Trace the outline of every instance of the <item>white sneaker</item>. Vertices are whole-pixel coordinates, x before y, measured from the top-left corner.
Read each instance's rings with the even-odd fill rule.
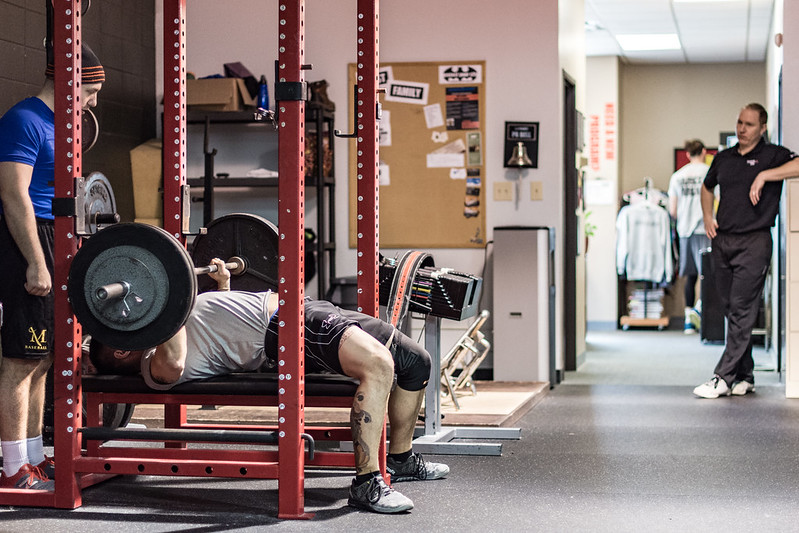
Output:
[[[730,395],[730,390],[726,382],[717,375],[716,375],[708,381],[696,387],[693,391],[694,394],[700,397],[708,399],[714,399],[722,396],[726,396]]]
[[[701,313],[695,308],[690,308],[686,317],[691,324],[692,324],[697,331],[701,329]]]
[[[739,381],[734,383],[731,392],[732,395],[743,396],[750,392],[754,392],[755,390],[754,384],[747,381]]]

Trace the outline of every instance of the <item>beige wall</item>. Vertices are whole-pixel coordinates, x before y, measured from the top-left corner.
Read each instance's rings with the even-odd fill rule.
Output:
[[[748,102],[766,102],[766,71],[764,63],[741,63],[712,65],[622,65],[620,73],[620,163],[620,187],[622,192],[642,186],[645,175],[652,177],[657,188],[667,191],[669,179],[674,170],[673,149],[682,146],[687,138],[698,138],[710,146],[717,145],[720,131],[734,131],[738,110]]]
[[[604,100],[611,101],[618,90],[618,164],[603,160],[599,172],[589,172],[588,177],[609,179],[618,195],[643,185],[644,176],[652,177],[656,188],[666,191],[673,169],[674,148],[681,147],[687,138],[700,138],[709,146],[717,145],[720,131],[733,131],[738,111],[742,105],[751,101],[766,102],[766,63],[753,63],[702,65],[633,65],[618,63],[616,58],[591,58],[588,63],[588,80],[592,90],[587,94],[589,113],[601,113]],[[588,308],[587,313],[589,323],[614,323],[617,316],[616,302],[617,278],[615,271],[615,217],[618,210],[618,197],[613,205],[594,205],[586,195],[587,205],[593,221],[598,227],[587,257]],[[679,279],[666,302],[668,314],[679,317],[683,309],[682,285]]]

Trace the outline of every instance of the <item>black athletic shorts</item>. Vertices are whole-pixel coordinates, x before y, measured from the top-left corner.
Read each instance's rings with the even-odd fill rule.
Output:
[[[388,347],[393,357],[397,384],[405,390],[414,391],[423,389],[429,380],[431,363],[429,354],[421,346],[386,322],[359,312],[342,309],[327,301],[307,299],[305,303],[305,353],[306,373],[329,372],[345,375],[339,361],[338,350],[341,337],[344,331],[351,326],[359,327],[385,346],[391,338],[391,343]],[[267,357],[278,353],[277,335],[279,319],[277,312],[270,321],[265,340]]]
[[[4,219],[0,219],[0,271],[2,278],[0,285],[0,300],[3,306],[3,323],[0,332],[0,347],[4,358],[37,359],[46,357],[52,350],[54,314],[54,291],[44,297],[31,295],[25,290],[27,262],[10,234]],[[48,269],[53,276],[53,259],[54,225],[52,220],[37,219],[37,231],[43,249]]]

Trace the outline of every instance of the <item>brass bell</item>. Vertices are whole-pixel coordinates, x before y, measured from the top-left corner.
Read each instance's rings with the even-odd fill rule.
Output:
[[[507,166],[512,167],[531,167],[533,164],[527,153],[526,146],[520,140],[514,148],[511,156],[507,163]]]

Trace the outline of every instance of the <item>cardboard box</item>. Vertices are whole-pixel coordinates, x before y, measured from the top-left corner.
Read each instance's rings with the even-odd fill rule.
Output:
[[[162,184],[162,141],[158,139],[152,139],[134,148],[130,152],[135,215],[135,219],[161,219],[163,210],[162,205],[162,195],[160,191]]]
[[[159,218],[136,218],[133,222],[151,225],[161,227],[163,227],[162,220]]]
[[[192,110],[213,111],[242,111],[246,106],[255,106],[255,99],[250,96],[243,79],[239,78],[210,78],[202,79],[187,80],[187,104]]]

